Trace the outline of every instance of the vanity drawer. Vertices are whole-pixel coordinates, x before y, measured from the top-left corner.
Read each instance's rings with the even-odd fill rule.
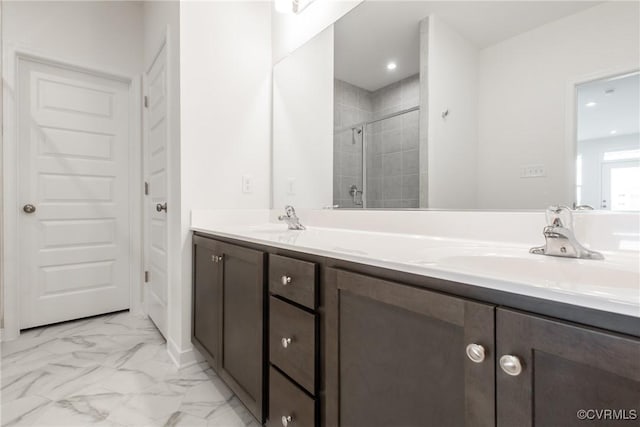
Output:
[[[317,266],[315,263],[303,261],[287,257],[271,254],[269,257],[269,289],[272,294],[276,294],[309,308],[316,309],[317,294],[316,289]]]
[[[269,416],[268,427],[275,427],[289,425],[299,427],[311,427],[315,426],[316,414],[316,402],[297,386],[274,368],[270,366],[269,397]]]
[[[312,394],[315,394],[316,386],[315,364],[316,344],[316,315],[307,312],[272,296],[270,299],[269,342],[270,362],[281,370]]]

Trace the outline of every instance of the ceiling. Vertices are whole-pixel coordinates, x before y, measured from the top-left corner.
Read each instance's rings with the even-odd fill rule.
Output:
[[[615,136],[640,133],[640,73],[633,74],[609,79],[604,79],[580,85],[577,91],[577,108],[578,114],[577,137],[578,141],[600,138],[611,137],[613,130]],[[595,103],[595,105],[588,105],[588,103]]]
[[[367,90],[372,91],[419,72],[419,21],[431,14],[435,14],[464,37],[481,49],[537,27],[596,5],[602,1],[384,1],[365,1],[346,15],[335,24],[335,77]],[[398,65],[394,71],[387,71],[386,64],[391,61]]]

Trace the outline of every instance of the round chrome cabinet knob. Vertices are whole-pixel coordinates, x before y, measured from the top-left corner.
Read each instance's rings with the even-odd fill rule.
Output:
[[[507,374],[511,376],[518,376],[522,371],[522,364],[520,360],[517,356],[509,355],[504,355],[500,358],[499,362],[501,369]]]
[[[23,211],[28,214],[34,213],[36,211],[36,207],[32,204],[27,204],[23,206]]]
[[[289,424],[293,422],[293,420],[292,416],[288,415],[289,416],[282,416],[281,421],[283,427],[287,427]]]
[[[292,342],[292,339],[287,337],[285,337],[281,339],[281,344],[283,348],[287,349]]]
[[[482,363],[485,359],[485,350],[483,346],[478,344],[473,343],[466,346],[466,353],[469,359],[475,363]]]
[[[291,283],[292,282],[292,278],[290,276],[284,275],[281,278],[281,284],[285,286]]]

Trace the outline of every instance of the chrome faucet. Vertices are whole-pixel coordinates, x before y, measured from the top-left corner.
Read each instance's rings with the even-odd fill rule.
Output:
[[[307,228],[301,224],[293,206],[287,205],[285,208],[285,215],[279,215],[278,220],[286,222],[289,230],[304,230]]]
[[[577,241],[573,232],[573,219],[571,209],[565,206],[550,206],[546,212],[548,225],[544,227],[543,233],[547,243],[543,246],[535,247],[530,249],[529,253],[562,257],[601,260],[605,258],[601,253],[587,249]]]

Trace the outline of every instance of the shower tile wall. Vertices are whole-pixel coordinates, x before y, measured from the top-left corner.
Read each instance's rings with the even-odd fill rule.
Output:
[[[417,106],[419,102],[419,74],[412,76],[372,92],[363,89],[337,79],[335,80],[334,137],[334,203],[346,208],[362,207],[354,204],[348,188],[353,184],[362,190],[362,135],[351,130],[350,126],[375,119],[401,110]],[[368,208],[417,208],[419,203],[419,112],[415,111],[368,125],[364,131],[367,145],[367,183],[366,204]]]
[[[419,204],[419,110],[370,124],[365,132],[368,141],[367,152],[367,208],[417,208]],[[420,87],[418,74],[380,89],[373,93],[374,118],[417,106],[419,102]]]
[[[352,130],[350,126],[371,120],[373,111],[371,94],[365,90],[335,78],[334,83],[334,180],[333,192],[334,203],[343,208],[358,208],[363,206],[354,203],[349,191],[350,186],[355,184],[360,191],[363,187],[362,135]],[[357,202],[361,202],[361,196],[357,195]],[[341,130],[344,126],[348,129]]]

